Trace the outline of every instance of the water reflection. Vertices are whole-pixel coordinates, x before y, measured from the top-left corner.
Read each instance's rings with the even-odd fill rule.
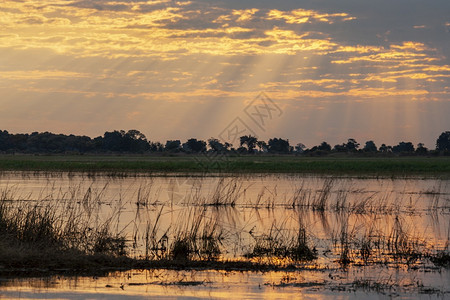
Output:
[[[435,299],[444,298],[449,291],[446,280],[440,275],[418,272],[411,274],[400,269],[394,274],[381,271],[374,272],[373,268],[365,267],[354,271],[343,272],[338,270],[322,271],[284,272],[239,272],[209,271],[133,270],[125,272],[114,272],[105,277],[71,277],[57,276],[45,278],[35,278],[3,280],[0,295],[9,299],[34,299],[38,298],[53,299],[139,299],[176,297],[187,298],[237,298],[242,299],[259,298],[291,298],[301,296],[314,299],[338,298],[349,299],[371,298],[376,299],[380,297],[380,293],[389,297],[407,297],[414,294],[419,298]],[[444,272],[443,276],[449,276],[448,272]]]
[[[316,289],[328,278],[346,278],[345,285],[359,280],[359,284],[369,286],[380,279],[370,277],[370,268],[380,267],[388,269],[387,279],[403,268],[405,277],[408,270],[435,270],[426,255],[448,249],[450,230],[450,185],[448,180],[331,178],[327,177],[286,175],[210,177],[107,177],[72,174],[68,176],[37,173],[3,173],[0,177],[0,194],[12,207],[32,203],[44,206],[49,204],[68,218],[75,212],[96,226],[109,222],[115,231],[126,236],[129,255],[139,258],[158,259],[164,257],[176,241],[196,234],[192,259],[240,260],[245,257],[284,264],[291,264],[317,270],[309,274],[290,274],[282,280],[278,271],[263,275],[247,274],[259,278],[251,284],[267,292],[281,286],[291,288],[298,287]],[[118,276],[129,290],[154,291],[162,295],[164,290],[182,287],[182,295],[213,295],[218,281],[225,285],[230,277],[242,290],[242,297],[252,292],[236,276],[215,271],[211,272],[196,272],[176,272],[169,276],[186,276],[192,292],[186,293],[183,285],[168,283],[184,281],[164,278],[165,284],[157,283],[158,274],[146,272],[130,276],[141,279],[145,276],[145,285],[133,284],[121,274],[100,279],[79,279],[90,291],[94,282],[102,290],[120,287]],[[302,243],[317,251],[317,259],[312,262],[277,256],[273,251],[255,258],[255,253],[269,247],[287,252],[292,250],[293,241],[298,242],[301,236]],[[73,279],[52,280],[47,282],[38,280],[29,285],[15,280],[3,282],[3,286],[19,286],[29,293],[32,289],[60,289],[67,284],[77,285]],[[324,269],[354,272],[351,276],[347,273],[323,274]],[[408,279],[402,286],[416,283]],[[273,276],[277,278],[269,280],[264,276]],[[290,276],[303,279],[295,281]],[[44,286],[32,286],[38,282]],[[305,282],[311,286],[301,286]]]
[[[378,237],[390,237],[396,220],[401,223],[403,232],[410,238],[427,240],[430,247],[443,248],[448,239],[449,226],[448,217],[450,202],[450,192],[449,181],[444,180],[392,179],[372,179],[305,177],[280,175],[274,176],[214,177],[141,177],[135,178],[87,177],[80,174],[53,177],[48,175],[20,173],[5,174],[1,176],[0,187],[4,198],[17,201],[55,202],[66,209],[68,200],[72,202],[69,207],[80,206],[89,219],[94,215],[104,219],[112,218],[116,220],[116,228],[135,241],[135,246],[143,246],[138,235],[148,228],[157,226],[155,235],[159,240],[165,233],[171,238],[174,233],[193,226],[192,222],[201,214],[207,223],[213,221],[224,233],[226,245],[236,245],[236,240],[252,242],[252,236],[265,233],[272,227],[282,230],[295,230],[300,226],[306,228],[311,239],[316,241],[335,240],[345,223],[353,239],[371,235]],[[234,248],[232,255],[242,254]]]

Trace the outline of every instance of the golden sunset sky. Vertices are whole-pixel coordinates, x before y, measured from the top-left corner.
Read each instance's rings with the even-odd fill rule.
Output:
[[[181,1],[97,0],[1,0],[0,7],[0,129],[15,133],[29,133],[36,131],[95,136],[117,129],[139,129],[152,141],[216,137],[237,117],[242,118],[261,140],[276,137],[288,138],[294,144],[301,142],[311,147],[325,140],[333,145],[354,138],[362,144],[369,139],[378,143],[396,144],[401,141],[422,142],[434,150],[436,138],[450,127],[450,0],[388,0],[234,1]],[[260,92],[265,92],[281,110],[281,115],[267,121],[263,129],[245,119],[244,110]]]

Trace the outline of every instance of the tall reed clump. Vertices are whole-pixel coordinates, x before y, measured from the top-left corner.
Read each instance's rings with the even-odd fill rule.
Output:
[[[161,259],[165,258],[167,253],[168,247],[168,240],[167,231],[158,239],[157,235],[159,231],[159,223],[163,212],[164,206],[162,206],[159,211],[155,218],[154,222],[150,222],[149,218],[146,219],[146,223],[144,235],[143,237],[145,249],[145,260],[154,259]],[[137,239],[138,229],[136,229],[134,236],[134,244],[137,244]]]
[[[285,231],[282,226],[278,227],[273,223],[268,233],[257,236],[251,233],[252,236],[255,240],[255,244],[251,252],[245,254],[244,256],[248,258],[254,258],[259,259],[263,258],[272,259],[287,259],[293,261],[311,261],[317,258],[317,253],[316,249],[309,246],[306,229],[302,223],[300,223],[297,232]]]
[[[394,225],[391,232],[387,238],[387,247],[395,262],[399,262],[398,260],[404,259],[408,264],[413,263],[418,259],[419,259],[423,256],[423,252],[420,249],[422,243],[419,238],[411,236],[405,228],[403,223],[399,216],[395,217]]]
[[[330,232],[330,239],[331,239],[335,254],[337,258],[335,261],[340,264],[340,266],[344,269],[353,261],[351,258],[351,238],[349,235],[348,226],[349,228],[349,217],[348,212],[342,212],[339,216],[338,214],[337,225]]]
[[[60,242],[60,232],[55,228],[54,224],[57,223],[57,217],[54,211],[49,206],[45,207],[40,207],[37,205],[26,205],[22,203],[18,205],[12,206],[11,202],[7,201],[4,199],[0,199],[0,232],[2,236],[2,242],[29,243],[38,248],[41,248],[45,246],[54,246],[58,247],[62,246]]]
[[[350,257],[350,236],[348,230],[349,224],[348,215],[344,216],[341,224],[340,237],[340,256],[338,261],[341,265],[341,266],[345,268],[353,261]]]
[[[293,208],[306,208],[311,209],[314,211],[324,212],[327,208],[328,202],[332,193],[332,189],[334,185],[334,178],[326,178],[323,183],[322,187],[316,194],[315,192],[305,188],[303,183],[295,189],[289,204]]]
[[[190,260],[194,259],[201,260],[217,260],[220,256],[222,242],[224,238],[224,233],[222,228],[218,226],[217,219],[210,219],[205,216],[206,210],[199,211],[198,209],[195,209],[190,212],[192,223],[185,225],[185,228],[179,228],[175,234],[170,249],[169,258],[176,260]]]
[[[125,238],[119,234],[112,234],[111,227],[113,218],[109,218],[104,222],[93,227],[93,220],[84,212],[85,208],[82,204],[76,204],[76,199],[51,200],[47,201],[39,200],[35,201],[15,199],[10,193],[2,191],[0,201],[0,264],[12,267],[37,267],[42,265],[63,266],[77,265],[88,262],[79,258],[102,254],[103,256],[118,257],[126,254],[126,247]],[[87,191],[85,201],[90,201],[90,192]]]
[[[221,177],[218,182],[210,198],[210,202],[204,205],[217,206],[229,206],[234,207],[237,201],[242,193],[242,183],[237,177],[231,180],[227,180],[223,177]]]
[[[435,254],[430,256],[430,259],[435,265],[450,268],[450,252],[448,251],[440,251]]]
[[[321,189],[318,197],[314,198],[313,202],[312,203],[313,210],[318,211],[324,211],[327,207],[327,202],[329,199],[330,194],[331,196],[331,191],[333,187],[334,182],[333,178],[326,178],[324,182],[322,189]]]
[[[290,203],[293,209],[294,208],[306,208],[310,207],[311,203],[311,199],[312,193],[310,189],[306,189],[304,186],[304,181],[300,186],[296,187],[292,196]]]
[[[222,252],[221,250],[222,242],[225,238],[223,229],[218,224],[217,219],[206,217],[206,210],[201,207],[194,207],[188,211],[186,216],[180,218],[190,221],[183,223],[177,224],[179,227],[173,230],[167,229],[160,238],[159,222],[162,210],[162,208],[155,220],[152,224],[148,223],[145,237],[146,243],[146,259],[186,261],[191,260],[205,260],[210,261],[217,260],[220,256]]]

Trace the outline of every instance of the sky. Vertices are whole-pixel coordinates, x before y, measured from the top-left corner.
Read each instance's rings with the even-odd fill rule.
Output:
[[[342,143],[352,137],[362,144],[367,140],[394,145],[401,141],[421,142],[433,149],[439,134],[450,129],[450,0],[340,0],[280,1],[228,0],[220,1],[118,0],[114,1],[100,0],[2,0],[0,6],[0,129],[13,133],[50,132],[97,137],[106,131],[138,129],[152,141],[219,138],[233,143],[233,135],[253,134],[264,141],[274,137],[287,138],[293,145],[300,142],[310,147],[326,141],[333,145]]]

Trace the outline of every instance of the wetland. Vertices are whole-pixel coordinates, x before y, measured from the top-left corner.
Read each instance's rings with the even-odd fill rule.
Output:
[[[75,172],[25,171],[3,171],[0,177],[0,228],[2,232],[0,270],[1,274],[0,295],[10,298],[114,298],[180,297],[223,298],[239,295],[244,298],[307,296],[311,298],[331,298],[337,294],[342,298],[390,296],[444,298],[449,294],[450,181],[446,178],[392,177],[313,174],[250,174],[208,173],[122,174]]]

